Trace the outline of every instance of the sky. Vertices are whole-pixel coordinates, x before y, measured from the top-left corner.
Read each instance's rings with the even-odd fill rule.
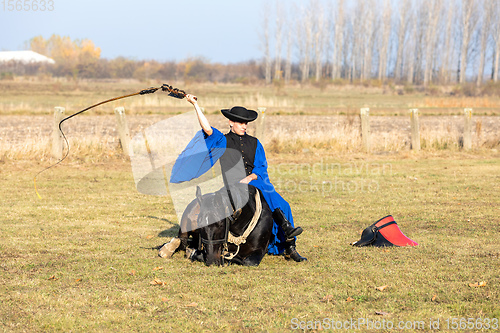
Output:
[[[73,40],[78,39],[91,39],[101,50],[101,57],[110,59],[121,56],[137,60],[177,61],[195,57],[201,57],[210,62],[225,63],[234,63],[263,58],[260,35],[265,0],[177,0],[123,1],[88,0],[47,0],[47,11],[34,10],[29,6],[28,10],[9,10],[9,3],[15,6],[16,0],[0,0],[0,51],[12,51],[26,49],[27,42],[34,37],[40,35],[47,39],[53,34],[69,37]],[[36,0],[22,0],[30,6]],[[54,9],[48,11],[49,1]],[[41,0],[36,4],[40,6]]]

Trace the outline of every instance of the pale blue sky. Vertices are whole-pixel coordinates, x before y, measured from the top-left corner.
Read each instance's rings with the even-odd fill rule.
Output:
[[[22,50],[30,39],[38,35],[48,38],[53,34],[68,36],[72,39],[90,39],[102,50],[101,57],[108,58],[123,56],[139,60],[154,60],[162,61],[173,60],[177,61],[192,57],[202,56],[210,62],[233,63],[262,57],[259,34],[262,29],[258,27],[262,22],[261,16],[266,0],[216,0],[212,1],[194,0],[107,1],[87,0],[53,0],[54,11],[9,11],[9,0],[0,0],[0,50]],[[29,5],[35,0],[26,0]],[[15,6],[16,1],[10,0]]]

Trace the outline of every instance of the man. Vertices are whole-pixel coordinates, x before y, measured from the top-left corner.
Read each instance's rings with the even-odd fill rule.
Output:
[[[269,179],[267,171],[267,162],[262,144],[256,138],[246,134],[247,124],[257,118],[258,112],[238,106],[228,109],[221,110],[222,114],[229,119],[230,132],[224,135],[216,129],[212,127],[198,105],[196,97],[188,93],[185,98],[194,106],[198,120],[202,129],[204,141],[209,149],[218,148],[224,148],[224,152],[220,158],[225,183],[238,182],[252,185],[259,189],[262,193],[273,213],[274,222],[271,240],[268,249],[268,253],[277,255],[283,253],[287,260],[291,259],[297,262],[307,261],[307,259],[299,254],[296,249],[296,237],[302,233],[302,228],[294,227],[292,214],[290,206],[276,191]],[[241,174],[231,172],[235,164],[243,159],[246,177],[242,178]]]

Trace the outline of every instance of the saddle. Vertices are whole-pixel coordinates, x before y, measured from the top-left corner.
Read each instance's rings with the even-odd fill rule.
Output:
[[[419,244],[417,243],[407,237],[402,233],[394,219],[390,214],[374,223],[362,231],[361,239],[350,244],[357,247],[368,246],[374,246],[378,247],[393,246],[415,246]]]

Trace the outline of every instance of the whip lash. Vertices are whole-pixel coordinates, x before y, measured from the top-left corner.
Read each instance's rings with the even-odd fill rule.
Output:
[[[41,199],[41,197],[37,189],[36,178],[43,172],[61,163],[69,154],[69,143],[61,127],[62,123],[70,119],[91,109],[104,104],[114,101],[138,95],[142,95],[151,94],[161,89],[161,91],[169,93],[168,96],[176,98],[181,99],[185,98],[187,94],[184,90],[179,89],[167,84],[164,84],[160,87],[152,87],[133,93],[109,99],[90,106],[71,115],[61,120],[58,125],[59,130],[68,148],[65,155],[56,163],[42,170],[35,175],[34,180],[34,185],[37,196]]]

